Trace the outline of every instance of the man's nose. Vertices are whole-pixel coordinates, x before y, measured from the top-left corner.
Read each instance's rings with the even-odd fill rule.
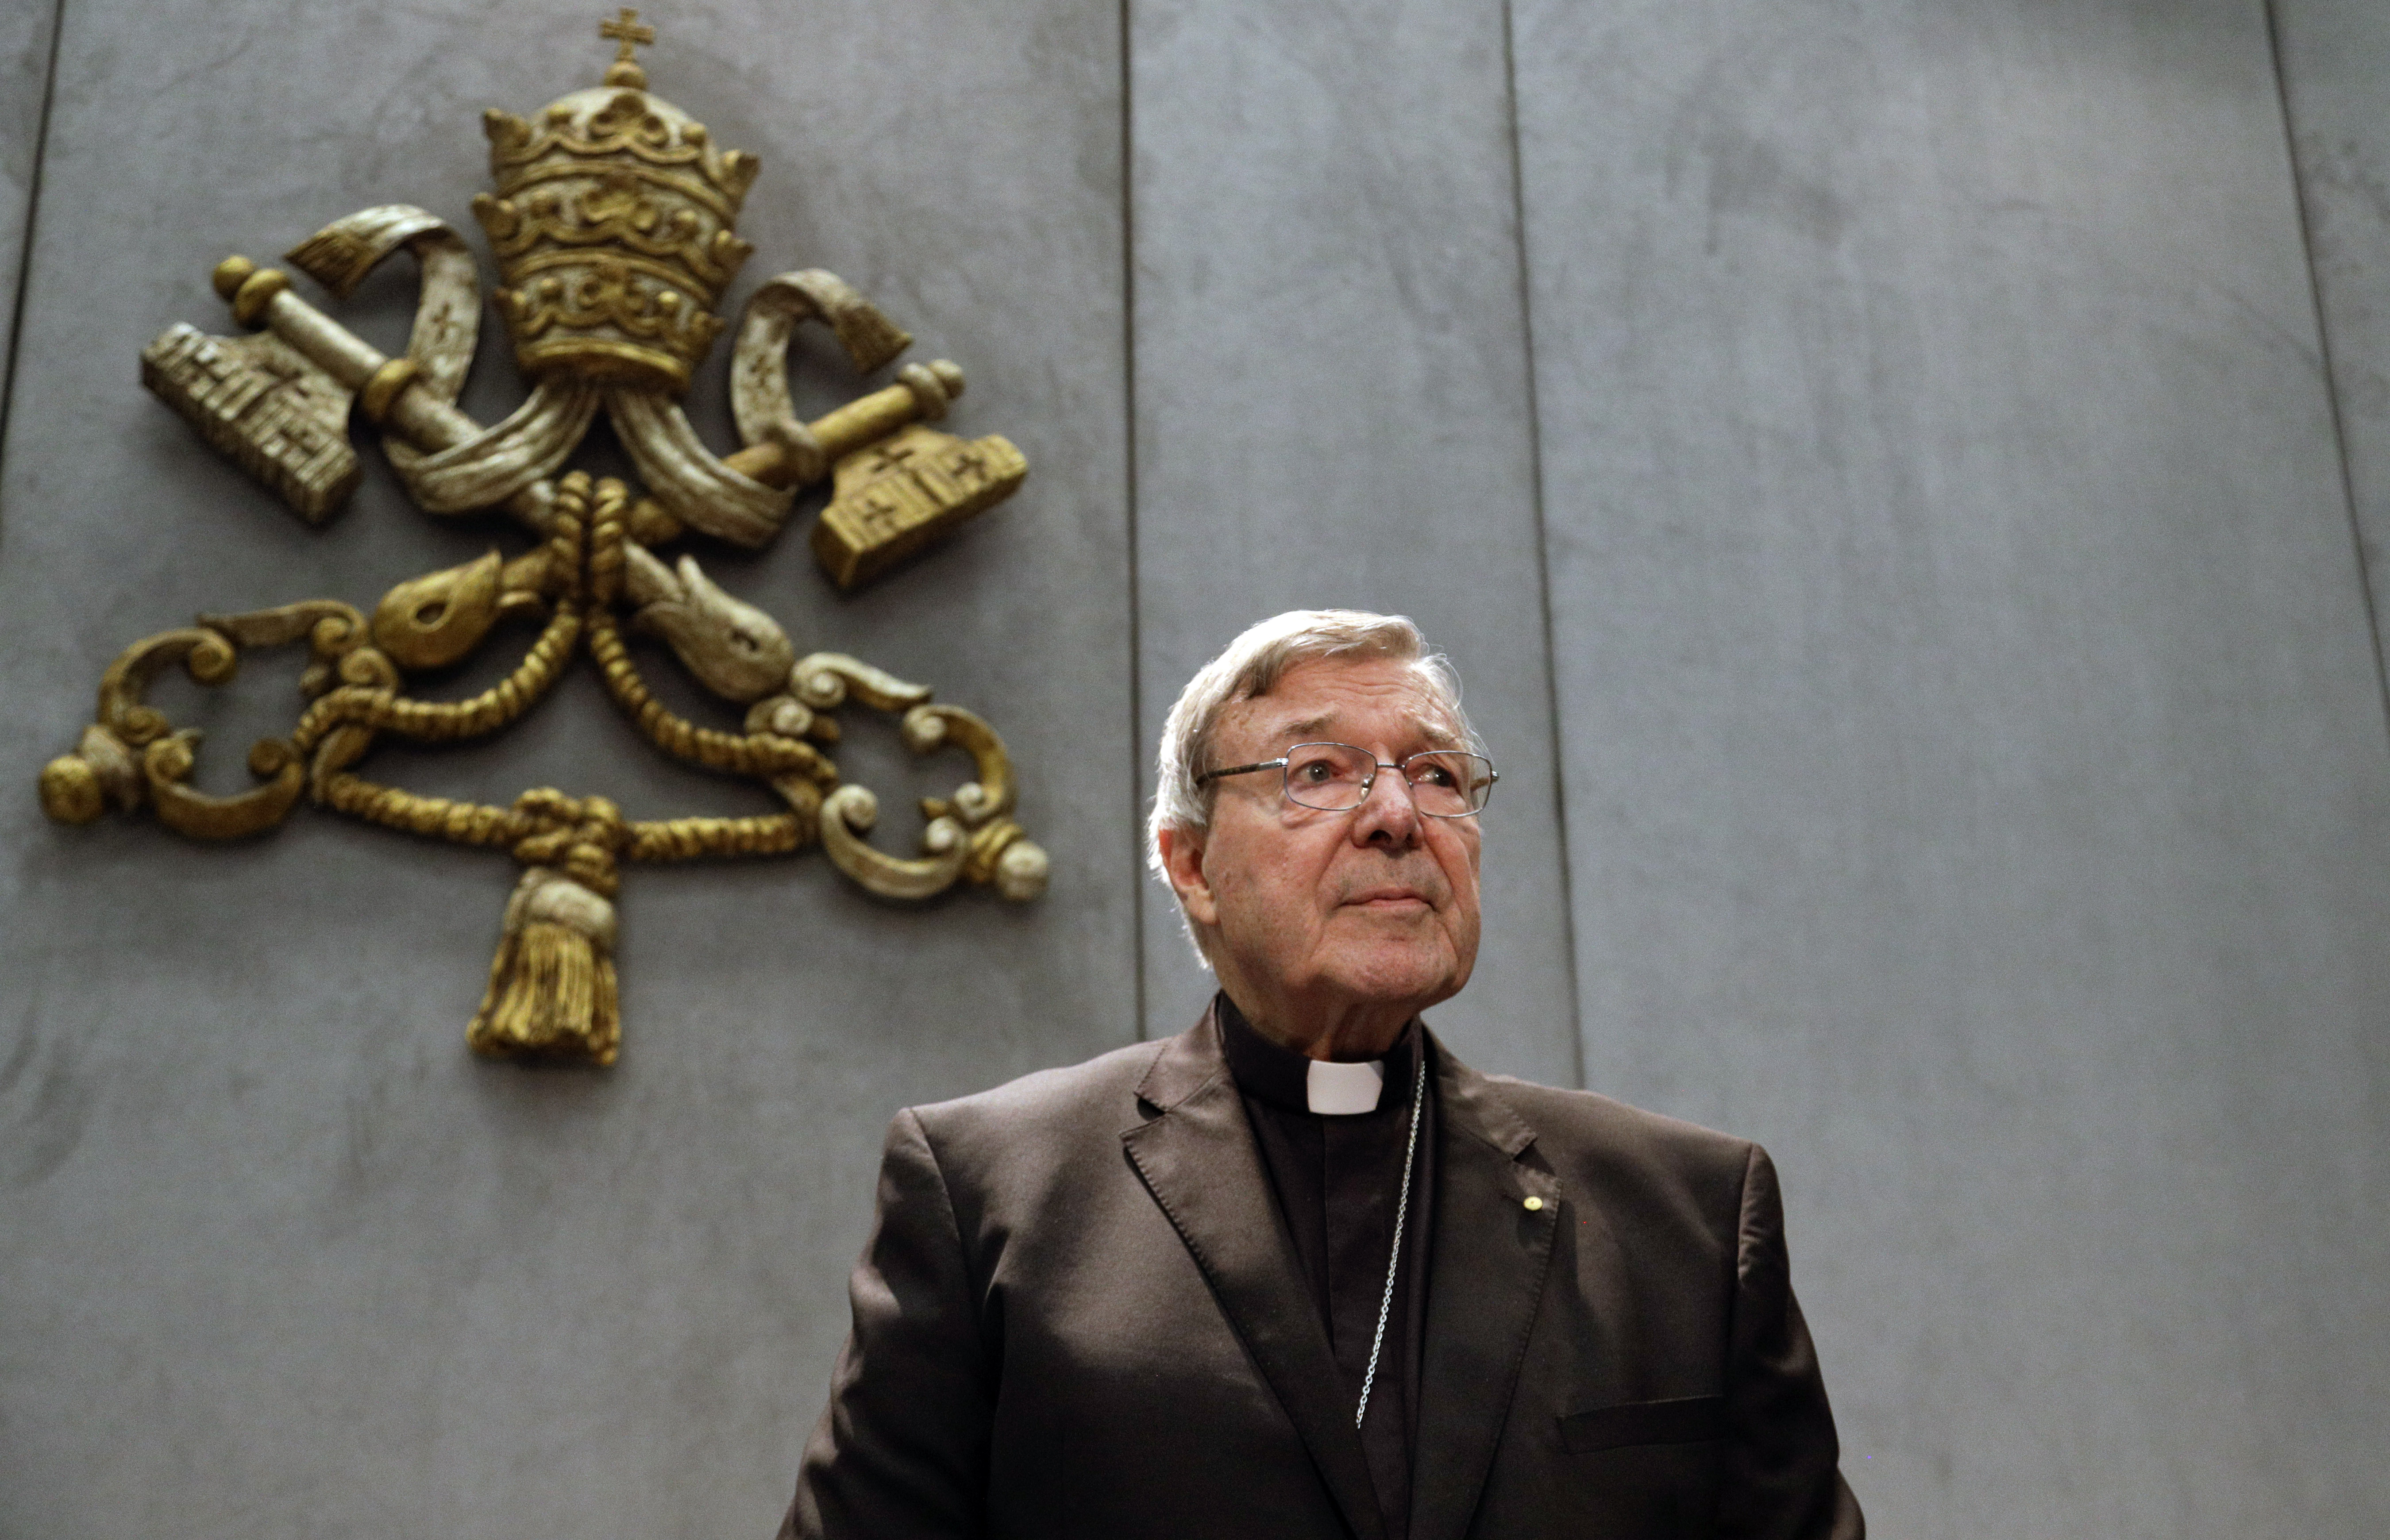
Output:
[[[1381,765],[1376,773],[1368,792],[1354,815],[1353,838],[1359,844],[1382,844],[1394,848],[1407,848],[1418,841],[1422,821],[1410,788],[1399,768]]]

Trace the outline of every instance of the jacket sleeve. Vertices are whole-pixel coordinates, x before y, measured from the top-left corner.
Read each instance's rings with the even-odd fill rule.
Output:
[[[830,1400],[803,1455],[794,1499],[780,1531],[781,1540],[955,1540],[982,1534],[995,1373],[982,1334],[965,1251],[944,1178],[919,1117],[907,1109],[890,1126],[879,1181],[874,1231],[850,1281],[852,1327],[834,1372]]]
[[[1811,1340],[1790,1284],[1780,1194],[1772,1161],[1755,1144],[1747,1157],[1738,1247],[1738,1286],[1730,1331],[1727,1394],[1728,1453],[1716,1532],[1738,1540],[1863,1540],[1865,1525],[1855,1497],[1838,1469],[1839,1442]]]

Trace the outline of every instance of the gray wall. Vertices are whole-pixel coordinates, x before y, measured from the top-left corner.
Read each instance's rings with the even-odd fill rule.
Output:
[[[2390,9],[2363,0],[2276,0],[2277,47],[2312,263],[2353,503],[2372,591],[2385,593],[2385,561],[2390,561]]]
[[[418,516],[379,469],[333,528],[302,530],[135,384],[138,347],[175,319],[227,330],[205,275],[230,250],[264,258],[358,204],[408,199],[460,221],[483,177],[481,107],[530,110],[603,62],[581,9],[63,1],[53,76],[46,8],[0,24],[0,279],[17,271],[44,101],[50,113],[0,476],[0,622],[19,792],[0,819],[0,1534],[761,1534],[819,1402],[890,1111],[1183,1024],[1204,993],[1134,827],[1155,727],[1184,675],[1248,620],[1298,602],[1407,610],[1456,655],[1505,776],[1487,834],[1489,941],[1478,982],[1436,1020],[1482,1065],[1596,1088],[1766,1139],[1786,1174],[1797,1268],[1863,1501],[1885,1535],[2377,1535],[2390,1518],[2378,1408],[2390,1400],[2390,749],[2358,528],[2378,573],[2390,525],[2390,32],[2372,0],[1750,0],[828,6],[660,14],[655,87],[765,162],[745,220],[752,272],[830,266],[971,374],[957,427],[1014,437],[1034,466],[1025,493],[914,571],[853,600],[829,597],[797,543],[718,570],[815,645],[859,652],[986,712],[1013,743],[1054,891],[1027,909],[962,894],[916,913],[864,899],[820,859],[630,874],[623,892],[626,1056],[609,1076],[524,1072],[462,1051],[510,868],[304,812],[267,841],[199,850],[146,825],[51,828],[29,794],[117,647],[191,613],[379,589],[490,538]],[[636,815],[746,806],[643,752],[585,676],[495,746],[388,763],[409,786],[500,801],[538,780],[610,792]],[[238,786],[238,746],[287,722],[290,671],[263,659],[228,692],[169,696],[213,736],[203,782]],[[389,345],[412,302],[394,277],[348,311]],[[867,741],[842,754],[898,807],[911,770]],[[520,391],[494,342],[470,403],[495,417]],[[725,443],[718,366],[695,411]]]
[[[1763,1137],[1787,1163],[1796,1253],[1866,1496],[1890,1534],[2377,1534],[2390,1505],[2377,1450],[2390,1362],[2381,1221],[2390,765],[2264,15],[2245,6],[1770,4],[1521,6],[1519,79],[1556,648],[1587,1083]]]
[[[0,360],[6,360],[14,328],[15,302],[21,289],[20,266],[27,233],[27,218],[33,199],[45,111],[48,99],[56,16],[52,5],[28,3],[0,15],[0,71],[6,83],[0,90]],[[0,378],[0,423],[6,420],[7,381]]]

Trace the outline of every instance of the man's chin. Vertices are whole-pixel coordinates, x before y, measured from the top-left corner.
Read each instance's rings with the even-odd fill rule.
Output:
[[[1431,949],[1391,945],[1351,949],[1337,961],[1332,972],[1350,997],[1408,1005],[1412,1010],[1424,1009],[1456,994],[1467,979],[1467,970],[1458,968],[1449,950],[1441,946]]]

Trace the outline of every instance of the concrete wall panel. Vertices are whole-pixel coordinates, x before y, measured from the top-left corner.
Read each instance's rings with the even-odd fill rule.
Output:
[[[2273,0],[2280,72],[2292,129],[2311,258],[2336,394],[2351,489],[2378,616],[2382,596],[2390,592],[2390,10],[2364,0]]]
[[[2384,736],[2261,9],[2254,5],[1581,5],[1527,0],[1519,6],[1519,95],[1587,1084],[1767,1140],[1785,1167],[1797,1264],[1861,1496],[1886,1534],[2373,1534],[2390,1507],[2375,1409],[2390,1387],[2383,1226],[2390,847]]]
[[[794,530],[760,558],[702,553],[717,578],[783,619],[803,647],[849,649],[983,712],[1009,738],[1025,784],[1022,816],[1055,857],[1051,895],[1025,907],[967,892],[916,911],[869,900],[813,853],[791,860],[628,872],[621,899],[626,1052],[611,1074],[536,1072],[469,1059],[461,1038],[491,956],[513,865],[302,812],[270,840],[197,849],[144,822],[65,830],[41,820],[31,779],[87,720],[98,671],[122,645],[190,616],[327,594],[369,604],[390,582],[518,538],[497,525],[440,526],[408,507],[379,464],[355,505],[322,533],[303,529],[137,386],[137,351],[172,321],[233,330],[206,277],[227,250],[267,258],[364,203],[413,199],[462,225],[486,177],[481,109],[525,111],[596,78],[610,53],[578,6],[345,7],[71,4],[6,474],[0,621],[15,740],[0,844],[0,1418],[10,1430],[0,1531],[53,1534],[760,1534],[775,1521],[845,1322],[843,1277],[864,1237],[880,1134],[891,1112],[1135,1038],[1124,443],[1117,8],[1109,4],[726,6],[666,15],[647,62],[656,89],[765,162],[741,230],[759,249],[731,302],[773,271],[818,264],[843,273],[970,376],[951,428],[1011,435],[1034,463],[1025,492],[915,569],[850,600],[830,594]],[[498,742],[461,752],[370,761],[399,784],[501,802],[539,782],[614,794],[633,815],[764,810],[748,793],[659,762],[583,674]],[[170,686],[164,702],[211,730],[202,785],[238,787],[240,749],[291,720],[291,668],[268,656],[219,696]],[[882,842],[910,846],[912,797],[960,779],[957,761],[912,765],[881,725],[852,712],[841,764],[883,794]],[[412,280],[379,276],[343,312],[387,347],[404,338]],[[521,393],[493,317],[469,404],[492,420]],[[718,353],[693,402],[700,430],[727,448]],[[1073,767],[1109,766],[1118,798],[1088,802]],[[857,389],[811,353],[817,405]]]
[[[1291,607],[1343,606],[1408,613],[1455,659],[1503,777],[1485,824],[1485,941],[1476,981],[1433,1019],[1480,1065],[1566,1084],[1577,1074],[1553,765],[1502,11],[1497,4],[1376,0],[1360,6],[1132,6],[1139,684],[1145,744],[1190,674],[1249,622]],[[1147,1030],[1159,1034],[1183,1027],[1211,989],[1184,938],[1175,903],[1156,885],[1145,901]]]
[[[47,4],[23,4],[0,16],[0,69],[7,83],[0,92],[0,366],[5,366],[13,327],[28,221],[33,200],[36,162],[43,114],[47,101],[56,7]],[[5,423],[7,382],[0,378],[0,423]]]

